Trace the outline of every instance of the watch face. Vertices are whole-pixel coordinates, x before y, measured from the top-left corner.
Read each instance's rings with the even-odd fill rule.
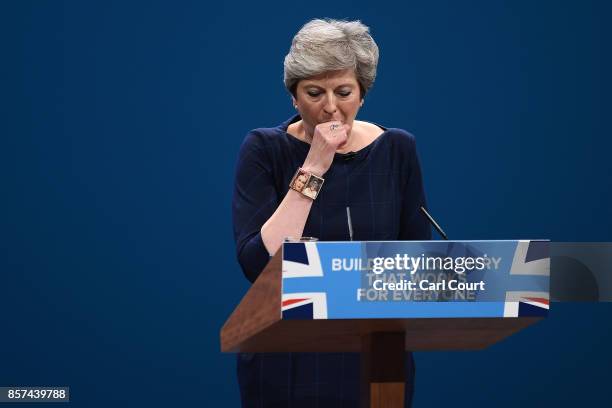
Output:
[[[290,184],[290,188],[297,191],[310,198],[314,200],[317,196],[322,186],[324,179],[310,173],[299,168],[293,178]]]
[[[313,199],[315,199],[321,189],[322,181],[315,176],[311,176],[302,192],[302,194],[303,194]]]
[[[299,192],[303,192],[304,188],[305,188],[308,181],[310,175],[301,169],[299,169],[294,178],[294,180],[292,184],[292,188],[295,190]]]

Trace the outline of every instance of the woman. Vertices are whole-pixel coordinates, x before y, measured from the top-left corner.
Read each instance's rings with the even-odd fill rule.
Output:
[[[274,253],[280,248],[285,237],[313,236],[323,240],[349,240],[345,207],[351,208],[354,240],[427,240],[432,236],[427,222],[417,209],[425,204],[420,167],[413,137],[403,130],[388,128],[355,119],[375,78],[378,59],[378,48],[365,25],[357,21],[316,20],[309,21],[296,35],[284,63],[284,81],[298,114],[273,128],[255,129],[248,134],[240,150],[237,168],[233,207],[234,229],[239,262],[247,278],[253,282]],[[359,405],[359,353],[266,353],[262,354],[239,354],[238,373],[243,406],[287,406],[350,407]],[[411,405],[414,368],[411,353],[407,353],[406,406]],[[317,186],[305,192],[304,185]]]

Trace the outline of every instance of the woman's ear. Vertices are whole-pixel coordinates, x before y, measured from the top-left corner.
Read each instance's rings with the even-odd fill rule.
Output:
[[[295,109],[297,109],[297,101],[295,97],[294,96],[290,97],[292,98],[292,103]]]
[[[360,103],[360,107],[362,107],[364,103],[364,99],[362,98]]]

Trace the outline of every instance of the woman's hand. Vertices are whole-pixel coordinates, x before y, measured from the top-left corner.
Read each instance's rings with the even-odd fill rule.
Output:
[[[338,121],[332,121],[318,124],[315,128],[309,152],[302,168],[307,171],[319,176],[323,176],[328,170],[332,163],[334,155],[337,149],[347,141],[348,136],[349,126]]]

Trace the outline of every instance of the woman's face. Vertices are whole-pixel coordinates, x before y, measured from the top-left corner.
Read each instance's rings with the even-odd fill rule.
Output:
[[[304,186],[307,180],[307,177],[304,175],[299,175],[295,182],[295,185],[298,190],[301,190]]]
[[[312,137],[316,124],[332,121],[339,121],[351,127],[361,105],[360,88],[354,70],[343,70],[339,71],[332,71],[299,81],[296,88],[296,96],[293,101],[301,116],[306,134]]]

